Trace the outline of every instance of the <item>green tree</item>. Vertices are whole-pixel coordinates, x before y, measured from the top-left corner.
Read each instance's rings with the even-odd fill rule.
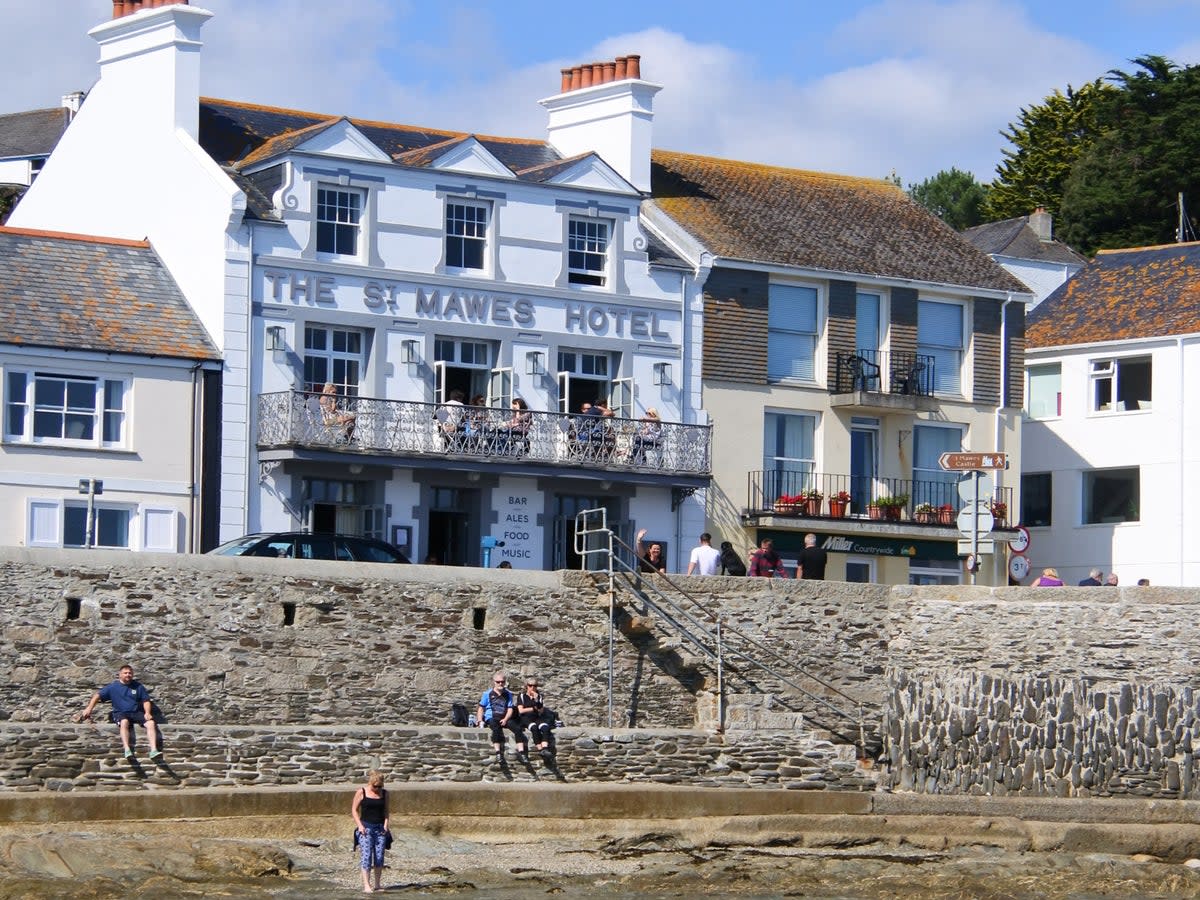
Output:
[[[1098,134],[1076,161],[1064,186],[1059,222],[1062,238],[1086,254],[1098,249],[1150,245],[1174,241],[1178,224],[1177,195],[1200,207],[1200,66],[1181,68],[1165,58],[1151,55],[1133,60],[1140,69],[1132,73],[1110,71],[1114,87],[1097,109]]]
[[[984,210],[985,219],[993,221],[1027,215],[1040,206],[1055,214],[1059,212],[1065,182],[1075,162],[1097,137],[1097,107],[1102,99],[1116,92],[1115,88],[1098,79],[1076,90],[1068,86],[1065,94],[1057,89],[1040,104],[1021,109],[1018,120],[1001,133],[1013,146],[1002,151],[1004,159],[997,167],[997,177],[991,184]]]
[[[16,186],[0,186],[0,225],[3,225],[7,220],[13,208],[24,193],[25,188]]]
[[[952,167],[948,170],[944,170],[918,184],[910,185],[908,191],[909,196],[941,219],[952,228],[959,230],[979,224],[983,221],[982,208],[988,194],[988,187],[978,182],[972,174]]]

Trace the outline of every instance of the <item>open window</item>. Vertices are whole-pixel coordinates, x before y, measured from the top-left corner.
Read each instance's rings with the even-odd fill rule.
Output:
[[[487,398],[487,405],[493,407],[504,409],[509,409],[513,399],[513,371],[511,367],[498,367],[491,370]]]
[[[442,405],[455,390],[461,391],[465,402],[469,405],[477,398],[488,396],[492,379],[492,361],[495,355],[492,342],[453,338],[436,338],[435,343],[435,402]]]
[[[1090,365],[1092,412],[1122,412],[1138,410],[1147,410],[1151,408],[1152,367],[1151,357],[1139,357],[1093,360]]]
[[[610,405],[616,416],[626,418],[634,418],[635,383],[632,378],[613,379],[611,391]]]
[[[558,351],[558,375],[560,412],[578,412],[583,403],[594,404],[598,402],[609,403],[613,388],[611,377],[612,361],[609,353],[569,349]]]

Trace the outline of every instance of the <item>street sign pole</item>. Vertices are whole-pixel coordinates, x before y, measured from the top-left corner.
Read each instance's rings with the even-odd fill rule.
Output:
[[[976,470],[973,473],[974,500],[973,515],[974,526],[972,530],[972,555],[975,561],[975,566],[970,570],[971,586],[977,585],[977,573],[979,566],[979,520],[978,516],[980,479],[982,471]]]

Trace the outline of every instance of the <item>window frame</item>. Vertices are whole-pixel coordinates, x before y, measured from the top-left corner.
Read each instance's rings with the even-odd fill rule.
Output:
[[[611,288],[613,260],[612,247],[616,231],[615,222],[607,218],[576,215],[569,215],[567,225],[567,284],[577,287]],[[588,230],[601,228],[605,230],[603,250],[597,250],[588,246],[598,240],[598,236],[592,234],[576,235],[576,228]],[[576,255],[582,256],[585,264],[588,258],[600,257],[603,265],[598,269],[573,265]],[[577,241],[583,243],[584,247],[576,248]]]
[[[357,396],[365,373],[367,353],[367,333],[358,328],[350,328],[323,322],[309,322],[304,325],[302,362],[304,389],[309,392],[320,392],[325,383],[332,383],[339,396]],[[358,350],[337,349],[339,337],[344,337],[348,346],[352,338],[357,338]],[[315,365],[310,367],[310,360],[325,362],[325,378],[315,378]],[[310,336],[318,332],[324,333],[326,337],[325,347],[312,346]]]
[[[965,396],[964,371],[967,354],[969,326],[968,305],[964,301],[947,298],[920,297],[917,304],[916,354],[934,357],[933,392],[944,396],[959,397]],[[944,344],[922,339],[921,324],[921,308],[926,305],[956,307],[960,313],[958,341],[957,345]],[[956,353],[956,364],[950,373],[946,372],[944,366],[940,365],[939,353]]]
[[[1028,419],[1039,421],[1060,418],[1062,414],[1062,362],[1030,364],[1026,367],[1025,390],[1025,414]],[[1044,374],[1048,380],[1051,375],[1057,378],[1057,389],[1055,393],[1055,412],[1041,415],[1034,405],[1034,389],[1035,375],[1040,373],[1036,370],[1046,370]]]
[[[1038,527],[1053,527],[1053,472],[1047,472],[1037,472],[1021,473],[1021,497],[1020,520],[1021,524],[1029,528]],[[1040,521],[1041,517],[1033,515],[1032,499],[1044,497],[1045,521]],[[1046,489],[1034,491],[1033,486],[1033,479],[1044,479]]]
[[[313,220],[314,238],[313,245],[318,258],[335,259],[361,259],[365,245],[365,218],[368,198],[365,188],[328,184],[318,184],[314,195]],[[337,218],[322,218],[322,212],[329,206],[323,195],[332,194],[355,198],[357,209],[351,210],[348,203],[346,209],[354,214],[354,221],[343,221]],[[353,235],[354,249],[346,253],[341,247],[340,238],[344,232]],[[332,248],[322,245],[323,236],[332,237]],[[326,234],[322,226],[332,226],[332,234]],[[341,210],[340,204],[334,204],[333,209]]]
[[[820,369],[818,356],[823,325],[823,301],[821,288],[813,284],[774,282],[768,288],[767,331],[767,379],[769,383],[788,383],[814,385],[818,383]],[[806,296],[811,294],[812,310],[812,329],[780,324],[784,317],[781,306],[786,302],[786,292],[803,292]],[[795,346],[797,342],[808,342],[803,354],[783,351],[783,345]],[[796,363],[806,359],[811,369],[810,373],[794,372]],[[785,320],[791,323],[801,323],[800,310]],[[780,310],[776,318],[772,316],[772,308]],[[789,369],[787,373],[782,372],[785,361]]]
[[[12,367],[3,369],[3,441],[12,443],[65,448],[125,449],[129,447],[133,376],[126,374],[111,375],[104,374],[84,375],[68,371],[50,371],[35,367]],[[39,384],[47,385],[61,381],[64,385],[61,405],[53,409],[46,400],[39,400]],[[89,413],[81,406],[71,407],[71,393],[69,385],[90,385],[93,404]],[[72,418],[79,419],[90,416],[91,437],[68,437]],[[57,416],[63,422],[58,435],[39,434],[39,420]],[[110,405],[110,393],[113,389],[119,393],[120,406]],[[15,381],[22,381],[22,397],[14,396]],[[20,418],[20,429],[13,428],[15,415]]]
[[[139,551],[180,552],[182,548],[179,524],[181,514],[175,508],[144,505],[133,501],[128,502],[96,499],[93,504],[97,517],[97,533],[92,537],[95,542],[106,527],[99,519],[117,514],[124,519],[118,526],[123,533],[124,543],[93,543],[92,548]],[[31,497],[26,500],[25,521],[25,544],[31,547],[66,549],[85,549],[87,501],[68,497]],[[82,536],[77,533],[78,523],[69,523],[68,518],[77,519],[79,511],[85,514]],[[166,543],[151,545],[151,530],[156,536],[160,533],[168,539]],[[153,528],[148,524],[152,516],[156,520]],[[68,536],[69,527],[76,532]],[[68,542],[69,536],[77,540]]]
[[[1096,416],[1122,415],[1130,413],[1147,412],[1153,409],[1153,357],[1150,353],[1137,355],[1096,357],[1088,360],[1088,414]],[[1136,409],[1124,408],[1130,398],[1123,396],[1121,368],[1145,364],[1148,370],[1146,381],[1148,395],[1145,399],[1135,398],[1139,405]],[[1108,381],[1108,402],[1105,406],[1100,404],[1100,385]]]
[[[444,227],[443,246],[445,270],[454,273],[472,272],[487,273],[490,269],[490,247],[493,216],[491,203],[457,197],[447,197],[444,206]],[[466,218],[461,219],[452,219],[452,211],[457,208],[482,212],[483,220],[481,226],[482,234],[470,235],[464,233],[452,234],[452,223],[460,223],[464,231],[471,226],[480,227],[480,222],[468,222]],[[460,260],[465,263],[467,246],[478,247],[479,265],[456,265],[452,260],[452,246],[455,241],[460,243]]]
[[[935,461],[930,465],[918,465],[922,434],[935,432],[957,433],[958,438],[950,448],[938,447],[937,458],[944,452],[958,452],[962,451],[968,428],[964,424],[935,422],[927,420],[913,421],[912,438],[912,476],[913,494],[910,498],[913,508],[922,503],[928,503],[936,507],[949,503],[957,507],[958,501],[957,485],[962,476],[962,472],[947,472]],[[918,485],[927,485],[930,487],[918,489]]]
[[[1087,469],[1081,471],[1080,492],[1080,526],[1108,526],[1140,523],[1140,491],[1141,485],[1140,466],[1123,466],[1109,468]],[[1128,514],[1123,518],[1095,516],[1096,508],[1095,503],[1096,491],[1094,481],[1099,478],[1107,478],[1112,481],[1118,473],[1132,473],[1132,489],[1130,498],[1117,498],[1126,504],[1126,509],[1133,508],[1132,518]],[[1111,494],[1106,490],[1105,495],[1111,498]]]

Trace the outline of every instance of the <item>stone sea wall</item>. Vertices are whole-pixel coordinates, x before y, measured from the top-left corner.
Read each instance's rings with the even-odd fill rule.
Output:
[[[694,786],[849,791],[874,790],[874,771],[859,768],[852,749],[809,735],[775,732],[717,734],[692,730],[563,728],[555,734],[556,758],[551,766],[534,754],[528,764],[517,761],[510,736],[504,766],[495,763],[489,733],[477,728],[362,726],[267,727],[166,726],[162,761],[150,762],[145,737],[141,732],[134,760],[123,759],[115,726],[0,724],[0,791],[39,791],[149,790],[174,788],[343,784],[360,782],[367,769],[379,768],[391,783],[412,781],[606,783],[636,782]]]

